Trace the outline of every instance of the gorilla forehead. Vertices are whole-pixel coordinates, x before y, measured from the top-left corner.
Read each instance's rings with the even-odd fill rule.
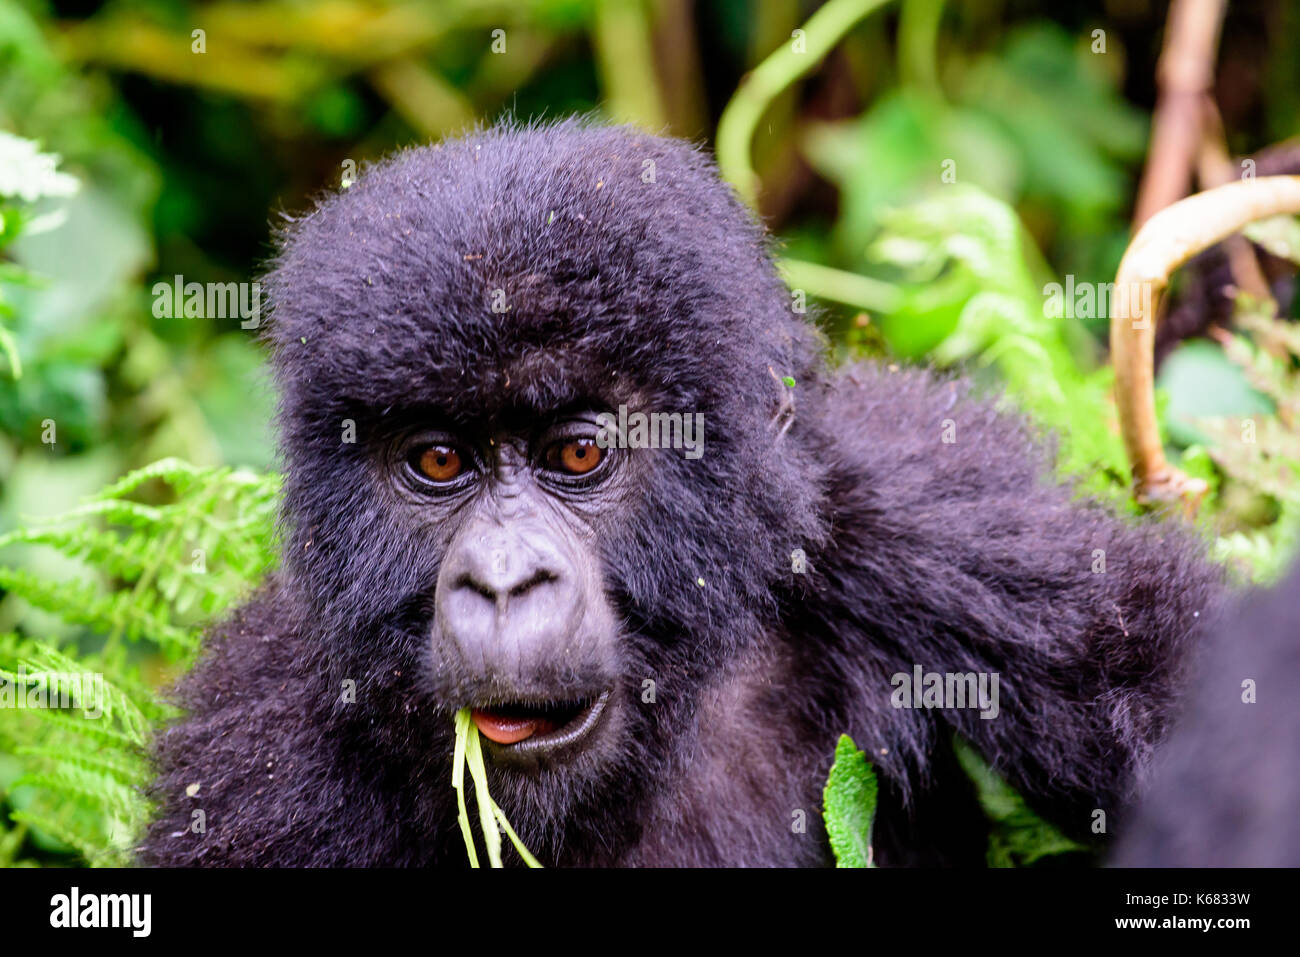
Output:
[[[573,120],[550,126],[502,125],[430,147],[412,149],[366,171],[355,183],[288,228],[266,284],[272,307],[271,333],[278,375],[289,405],[347,400],[375,405],[431,405],[475,413],[506,405],[550,407],[594,395],[616,402],[640,397],[710,408],[723,396],[768,404],[773,394],[769,368],[789,370],[799,333],[767,254],[762,229],[719,180],[708,158],[688,145],[627,128],[600,127]],[[331,394],[316,394],[315,383],[331,383]]]

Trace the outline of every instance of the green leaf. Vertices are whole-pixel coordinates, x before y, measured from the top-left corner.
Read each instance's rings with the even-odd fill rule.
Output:
[[[0,326],[0,353],[5,359],[8,365],[11,377],[16,380],[22,377],[22,366],[15,339],[6,329]]]
[[[836,747],[835,758],[824,792],[824,819],[830,843],[839,867],[872,867],[871,833],[877,804],[878,788],[873,768],[848,735],[841,735]]]
[[[1243,233],[1253,242],[1263,247],[1272,255],[1289,260],[1294,263],[1300,263],[1300,220],[1293,216],[1283,215],[1252,222],[1243,228]]]
[[[1267,416],[1275,410],[1267,396],[1252,387],[1242,369],[1231,361],[1222,348],[1214,343],[1202,340],[1188,340],[1179,344],[1163,362],[1156,380],[1156,388],[1167,394],[1169,402],[1164,414],[1170,438],[1180,445],[1211,444],[1210,437],[1198,420],[1213,416]]]
[[[968,743],[957,736],[954,740],[954,749],[959,762],[975,785],[980,804],[991,823],[987,862],[990,867],[1017,867],[1030,866],[1042,858],[1063,854],[1089,851],[1086,847],[1066,837],[1058,829],[1035,814],[1018,793],[991,769]]]

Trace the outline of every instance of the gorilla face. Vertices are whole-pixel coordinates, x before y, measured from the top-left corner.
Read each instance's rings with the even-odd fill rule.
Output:
[[[285,465],[286,572],[331,683],[349,677],[386,712],[365,726],[390,735],[381,748],[417,764],[433,751],[449,760],[451,714],[467,705],[488,745],[493,785],[535,820],[561,820],[564,806],[602,787],[650,788],[695,726],[698,695],[776,619],[777,583],[790,581],[790,553],[823,535],[817,457],[800,447],[800,432],[771,424],[787,397],[781,377],[792,374],[812,402],[820,376],[811,339],[768,262],[760,228],[718,182],[709,160],[685,144],[569,122],[546,128],[491,131],[398,155],[290,227],[266,285],[273,311],[269,334],[281,399],[279,421]],[[674,448],[603,448],[596,442],[600,417],[620,410],[702,416],[709,438],[703,456]],[[444,790],[445,759],[404,772]]]
[[[371,487],[357,490],[373,511],[368,544],[351,547],[387,568],[370,579],[369,601],[388,593],[392,602],[369,613],[355,627],[402,651],[426,720],[446,727],[451,712],[469,706],[491,762],[502,774],[599,776],[625,752],[633,675],[650,673],[655,667],[637,658],[634,602],[630,602],[616,555],[624,549],[637,486],[649,482],[659,463],[603,441],[600,422],[608,400],[592,396],[557,407],[531,408],[519,396],[498,406],[433,409],[390,402],[379,417],[354,408],[374,437],[365,450],[371,464],[356,471]],[[518,362],[502,376],[521,382],[528,373]],[[332,604],[342,613],[356,614],[358,606]],[[407,543],[391,556],[385,545]],[[561,376],[565,371],[551,366],[548,375]]]
[[[609,722],[618,703],[613,694],[619,669],[617,621],[601,577],[598,545],[602,513],[615,508],[622,489],[618,448],[601,448],[595,412],[579,412],[530,428],[473,433],[418,429],[395,443],[390,475],[414,512],[436,513],[449,532],[434,591],[431,651],[437,675],[457,675],[456,682],[433,688],[441,699],[465,701],[493,756],[503,764],[530,765],[571,755]]]

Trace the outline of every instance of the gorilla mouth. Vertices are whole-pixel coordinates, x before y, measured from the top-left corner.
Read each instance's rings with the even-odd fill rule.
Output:
[[[471,712],[472,720],[482,735],[498,746],[497,750],[519,755],[541,753],[577,743],[595,727],[610,695],[607,691],[593,697],[557,702],[511,702],[474,707]]]

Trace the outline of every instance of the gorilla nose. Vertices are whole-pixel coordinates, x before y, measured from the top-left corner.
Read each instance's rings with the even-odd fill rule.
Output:
[[[526,557],[521,561],[503,548],[481,561],[474,561],[456,580],[454,587],[469,589],[481,595],[496,606],[498,613],[507,612],[510,599],[516,599],[539,587],[558,581],[559,576],[556,571],[542,564],[538,567]]]
[[[534,664],[562,653],[583,615],[583,593],[571,564],[542,528],[500,526],[466,535],[449,550],[440,576],[436,599],[437,617],[442,630],[456,641],[467,659],[495,671],[526,671]]]

